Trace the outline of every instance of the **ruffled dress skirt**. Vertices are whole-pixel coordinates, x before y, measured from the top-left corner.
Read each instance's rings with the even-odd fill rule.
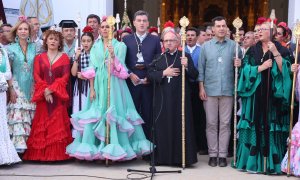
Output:
[[[7,97],[6,96],[6,92],[0,92],[0,137],[0,165],[8,165],[20,162],[21,160],[18,155],[14,146],[10,138],[9,133],[6,116],[7,113],[6,108],[6,101]]]
[[[264,163],[263,148],[265,143],[263,134],[261,140],[261,147],[257,147],[257,140],[254,123],[241,119],[237,127],[239,138],[238,136],[237,153],[237,158],[236,167],[238,170],[247,171],[251,173],[264,173]],[[288,130],[289,124],[288,126],[289,118],[285,118],[282,124],[270,123],[269,140],[269,154],[267,157],[267,169],[269,174],[282,174],[280,164],[283,158],[285,150],[286,139],[288,136]]]
[[[101,160],[108,159],[114,161],[123,161],[130,160],[137,157],[151,153],[152,147],[151,149],[152,143],[146,139],[141,124],[144,123],[140,116],[136,110],[131,96],[125,81],[112,76],[111,80],[113,85],[111,89],[110,107],[106,109],[107,95],[106,91],[96,91],[96,99],[90,102],[89,97],[85,106],[85,108],[81,111],[72,115],[71,123],[78,132],[76,137],[72,143],[67,148],[67,152],[69,155],[78,159],[87,160]],[[110,139],[109,144],[105,144],[106,130],[106,123],[109,122],[110,132]],[[102,89],[106,87],[99,86],[94,89]]]
[[[295,125],[292,131],[291,139],[291,143],[290,160],[290,173],[296,176],[300,176],[300,122],[298,121]],[[284,158],[281,163],[281,170],[286,173],[287,173],[288,156],[288,152],[287,152],[284,157]]]
[[[18,97],[17,96],[16,102],[15,104],[9,103],[7,106],[7,118],[9,129],[9,133],[12,141],[18,153],[23,153],[27,148],[26,142],[30,133],[32,120],[34,116],[36,106],[27,99],[24,94],[19,87],[17,81],[13,80],[13,86],[16,93]]]

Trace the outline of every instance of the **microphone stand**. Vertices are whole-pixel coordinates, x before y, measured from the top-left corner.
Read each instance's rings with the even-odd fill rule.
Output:
[[[134,172],[147,173],[151,173],[151,180],[152,180],[156,173],[181,173],[181,170],[173,171],[157,171],[155,165],[155,153],[154,149],[155,141],[155,136],[156,128],[155,130],[156,124],[155,115],[154,111],[155,105],[156,85],[156,82],[154,78],[153,81],[153,89],[152,104],[152,123],[151,134],[152,148],[151,159],[150,164],[149,171],[145,170],[129,169],[127,169],[127,172]],[[166,54],[164,53],[156,59],[154,59],[150,66],[153,66],[155,69],[156,71],[156,63]]]

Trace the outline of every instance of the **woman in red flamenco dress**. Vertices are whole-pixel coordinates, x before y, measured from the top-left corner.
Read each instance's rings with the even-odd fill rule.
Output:
[[[34,93],[32,101],[36,103],[36,110],[32,126],[32,130],[28,139],[28,148],[23,157],[24,160],[40,161],[60,161],[69,159],[69,156],[65,153],[67,145],[71,143],[72,141],[70,126],[70,120],[67,112],[67,108],[69,97],[66,89],[70,73],[70,61],[68,57],[65,53],[62,53],[63,47],[63,38],[61,33],[53,30],[47,30],[45,40],[43,45],[46,52],[36,56],[34,62],[34,79],[35,83],[34,88]]]

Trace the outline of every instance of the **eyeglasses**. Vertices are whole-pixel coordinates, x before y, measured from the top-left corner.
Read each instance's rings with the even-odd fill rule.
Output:
[[[251,37],[247,36],[246,35],[244,39],[251,39]]]
[[[256,30],[259,32],[260,31],[269,31],[271,29],[265,28],[261,28]]]
[[[172,43],[177,41],[174,39],[166,40],[168,39],[162,41],[165,43],[170,43],[168,42]]]

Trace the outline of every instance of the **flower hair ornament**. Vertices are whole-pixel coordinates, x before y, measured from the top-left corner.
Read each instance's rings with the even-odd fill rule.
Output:
[[[267,19],[264,17],[259,17],[257,20],[256,24],[259,25],[264,24],[262,23],[266,22]]]
[[[148,31],[150,33],[154,32],[158,33],[158,28],[156,27],[150,27]]]
[[[81,31],[84,33],[93,33],[93,28],[89,26],[88,26],[84,27],[85,28]]]
[[[164,28],[170,27],[173,28],[175,27],[175,24],[171,21],[170,20],[168,21],[164,24]]]
[[[107,16],[102,16],[101,21],[102,22],[106,21],[107,20]]]
[[[22,22],[27,22],[27,17],[23,15],[22,15],[18,17],[18,20]]]
[[[61,28],[57,27],[57,25],[55,24],[49,28],[49,30],[53,30],[57,32],[61,32]]]

